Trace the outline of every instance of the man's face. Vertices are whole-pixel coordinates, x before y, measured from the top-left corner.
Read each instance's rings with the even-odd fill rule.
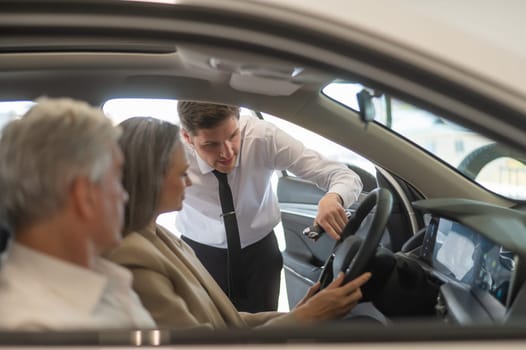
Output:
[[[209,165],[220,172],[229,173],[235,166],[240,148],[241,140],[238,120],[235,116],[231,116],[212,129],[198,129],[195,135],[191,135],[183,129],[183,135],[187,143],[193,145],[198,155]]]
[[[96,184],[97,217],[99,218],[99,228],[93,238],[93,242],[99,251],[103,252],[113,247],[119,243],[121,239],[121,233],[123,228],[124,218],[124,206],[128,198],[128,195],[122,186],[122,176],[123,156],[121,151],[117,144],[111,145],[112,160],[111,165],[101,178],[100,183]]]

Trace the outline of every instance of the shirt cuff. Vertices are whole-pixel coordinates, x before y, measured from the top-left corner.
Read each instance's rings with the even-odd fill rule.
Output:
[[[343,207],[346,208],[350,207],[353,203],[357,201],[362,189],[361,180],[358,187],[356,183],[350,189],[348,185],[342,184],[336,184],[330,187],[328,193],[330,192],[337,193],[342,198],[343,202]]]

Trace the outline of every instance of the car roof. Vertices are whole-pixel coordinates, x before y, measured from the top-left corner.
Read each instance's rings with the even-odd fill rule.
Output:
[[[158,3],[166,3],[174,8],[182,7],[206,9],[209,21],[222,13],[235,13],[238,19],[243,19],[247,22],[265,18],[280,27],[289,24],[291,29],[303,28],[320,33],[319,41],[341,39],[342,43],[362,44],[367,48],[419,67],[453,81],[457,80],[492,97],[526,112],[526,73],[522,68],[526,62],[526,48],[522,43],[522,34],[526,29],[526,25],[520,17],[526,8],[526,4],[518,0],[508,0],[503,4],[499,2],[467,0],[460,2],[449,0],[438,2],[407,0],[379,0],[368,2],[353,0],[332,0],[329,7],[324,2],[309,0],[226,0],[220,1],[198,0],[159,0],[150,2],[152,9]],[[18,7],[18,11],[29,13],[33,10],[31,20],[35,20],[37,12],[58,6],[66,7],[77,3],[87,10],[90,5],[120,3],[137,4],[148,1],[81,1],[77,0],[67,1],[42,0],[38,1],[4,1],[0,4],[5,15],[2,19],[2,25],[9,31],[12,26],[36,28],[40,25],[56,25],[50,17],[33,22],[22,16],[15,16],[7,11]],[[24,40],[4,38],[0,42],[0,47],[4,52],[24,46]],[[124,6],[115,7],[115,27],[133,25],[118,23],[117,19]],[[38,45],[28,41],[27,46],[34,52],[38,52]],[[99,42],[100,47],[110,48],[112,44]],[[117,52],[123,43],[114,42]],[[89,38],[94,43],[100,38]],[[101,16],[100,23],[107,26]]]
[[[499,2],[470,0],[457,1],[453,0],[435,1],[407,0],[380,0],[370,1],[348,0],[333,0],[328,7],[326,2],[313,0],[252,0],[250,1],[280,8],[282,13],[299,11],[314,18],[319,18],[331,23],[337,23],[339,27],[349,27],[395,43],[409,51],[418,52],[500,85],[526,97],[526,47],[524,40],[526,26],[522,16],[526,11],[526,3],[519,0],[508,0]],[[315,20],[310,23],[315,27]],[[295,16],[290,16],[291,21]]]

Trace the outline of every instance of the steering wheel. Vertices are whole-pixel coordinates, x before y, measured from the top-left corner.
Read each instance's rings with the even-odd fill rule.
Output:
[[[391,193],[386,188],[377,188],[369,193],[360,204],[346,225],[342,233],[340,240],[336,242],[325,264],[319,280],[321,285],[320,289],[326,288],[340,271],[345,273],[344,284],[354,279],[364,272],[366,268],[374,256],[392,210],[393,198]],[[372,215],[372,220],[367,232],[363,239],[355,235],[362,223],[375,206],[376,210]]]
[[[458,170],[473,180],[477,178],[478,175],[483,168],[485,166],[494,160],[501,158],[508,157],[520,162],[524,165],[526,165],[526,159],[516,152],[496,143],[492,143],[480,147],[474,150],[465,157],[458,166]]]

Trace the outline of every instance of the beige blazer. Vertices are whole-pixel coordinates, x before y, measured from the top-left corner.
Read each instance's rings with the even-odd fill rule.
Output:
[[[164,328],[181,328],[201,326],[206,326],[216,329],[231,327],[250,327],[292,325],[298,322],[293,313],[264,312],[251,314],[237,311],[235,307],[203,265],[199,261],[191,247],[162,227],[157,225],[126,236],[120,246],[110,253],[108,257],[112,261],[128,268],[134,276],[133,287],[145,307],[149,311],[159,327]]]

